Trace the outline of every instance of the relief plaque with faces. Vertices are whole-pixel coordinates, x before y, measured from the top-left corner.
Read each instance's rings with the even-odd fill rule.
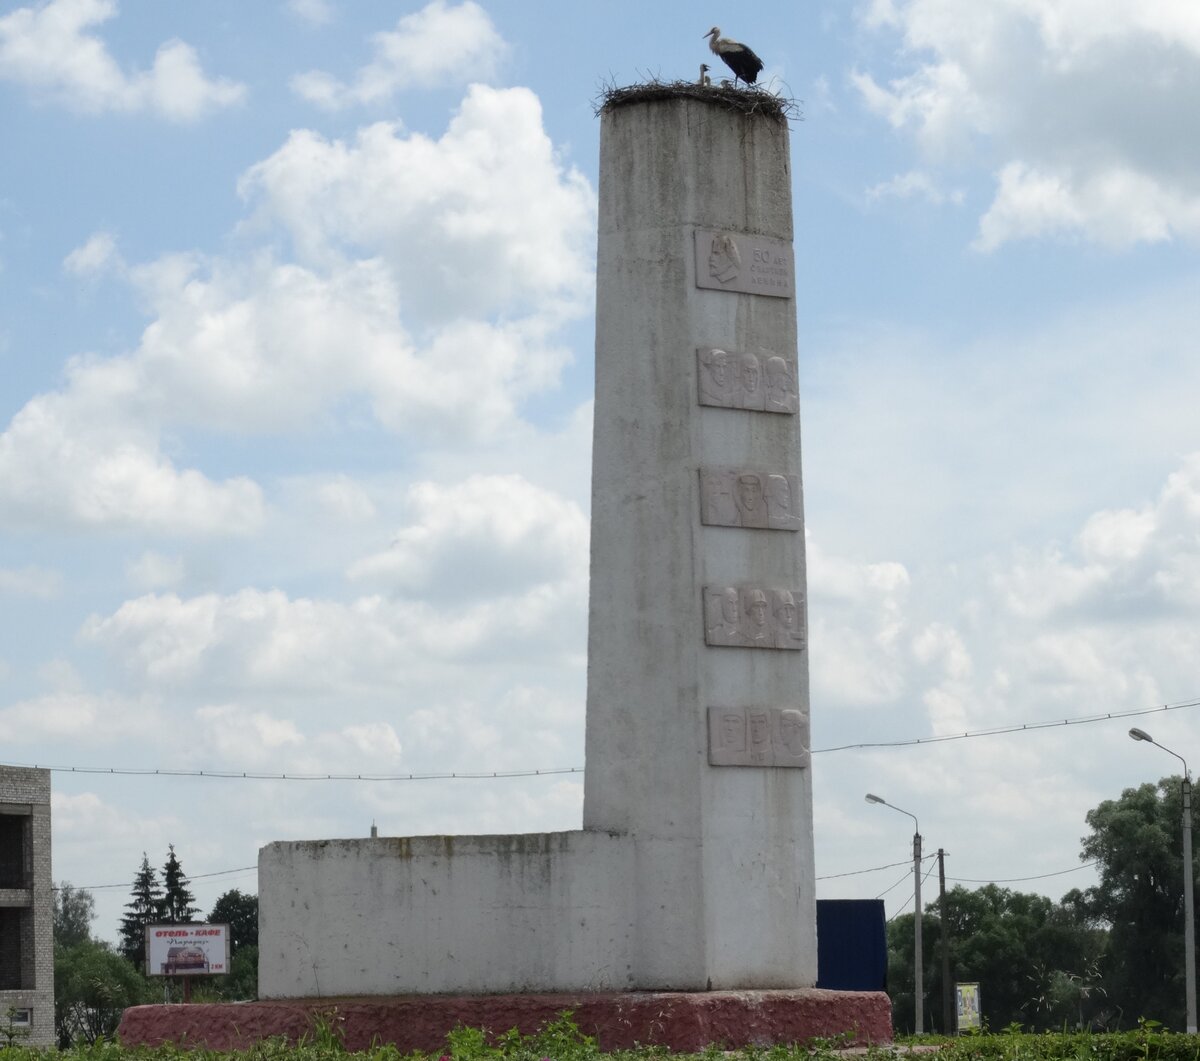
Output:
[[[798,389],[795,359],[766,352],[759,354],[748,351],[735,351],[722,348],[697,347],[697,375],[699,383],[699,404],[708,406],[794,415],[798,410]]]
[[[704,592],[705,643],[710,646],[792,650],[803,650],[806,643],[803,614],[804,596],[795,590],[757,585],[705,586]]]
[[[701,520],[704,525],[794,531],[800,531],[803,525],[797,506],[800,495],[797,476],[755,469],[701,468],[700,473]]]
[[[808,715],[797,708],[708,707],[709,764],[715,766],[806,767],[810,764]]]

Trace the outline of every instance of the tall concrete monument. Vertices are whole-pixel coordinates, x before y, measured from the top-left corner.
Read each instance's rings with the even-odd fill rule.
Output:
[[[785,121],[682,99],[612,108],[603,116],[597,285],[596,376],[584,828],[627,836],[634,846],[636,910],[631,958],[635,986],[685,989],[802,987],[816,983],[816,961],[804,555],[788,126]]]
[[[408,1022],[438,1010],[431,996],[476,996],[472,1006],[439,1010],[449,1020],[483,1021],[480,997],[507,996],[497,1019],[516,1024],[523,1001],[593,1016],[605,1045],[652,1041],[666,1014],[742,1006],[745,1021],[721,1018],[720,1031],[665,1037],[676,1048],[693,1048],[705,1038],[792,1037],[857,1030],[863,1038],[890,1038],[887,997],[832,1000],[811,989],[817,975],[809,736],[808,654],[788,127],[776,100],[763,94],[694,88],[676,93],[627,91],[608,100],[602,118],[585,795],[583,830],[513,836],[382,837],[271,843],[259,852],[260,994],[263,999],[423,996]],[[634,1016],[644,992],[658,992],[644,1024]],[[235,1016],[245,1030],[254,1015],[244,1006]],[[770,1010],[782,1023],[751,1027]]]

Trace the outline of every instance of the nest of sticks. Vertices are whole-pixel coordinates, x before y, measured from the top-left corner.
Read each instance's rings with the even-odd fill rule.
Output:
[[[679,98],[692,98],[749,115],[761,115],[779,121],[793,122],[803,120],[799,101],[759,88],[743,88],[717,83],[706,85],[685,81],[663,81],[655,79],[646,82],[624,87],[606,84],[594,102],[595,113],[599,115],[623,106],[636,103]]]

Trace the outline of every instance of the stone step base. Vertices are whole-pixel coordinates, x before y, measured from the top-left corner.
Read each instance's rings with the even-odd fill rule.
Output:
[[[892,1042],[890,1003],[886,993],[799,989],[695,992],[665,992],[303,999],[222,1004],[150,1005],[130,1008],[124,1012],[118,1034],[123,1046],[173,1044],[221,1051],[245,1048],[262,1039],[281,1035],[293,1042],[316,1035],[322,1026],[333,1027],[350,1050],[368,1049],[374,1044],[393,1043],[402,1051],[438,1052],[446,1046],[446,1033],[459,1024],[498,1034],[515,1027],[528,1035],[569,1010],[581,1032],[595,1037],[605,1051],[660,1044],[674,1051],[698,1051],[713,1043],[731,1048],[844,1037],[848,1046]]]

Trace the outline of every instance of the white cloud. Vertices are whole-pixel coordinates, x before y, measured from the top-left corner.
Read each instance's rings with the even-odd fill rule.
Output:
[[[99,274],[111,267],[120,269],[123,265],[117,247],[115,237],[109,232],[100,231],[94,234],[82,245],[69,253],[63,263],[65,271],[80,276],[87,276]]]
[[[918,197],[934,205],[946,203],[961,204],[964,198],[963,193],[959,190],[944,191],[928,173],[915,170],[897,176],[889,181],[878,184],[867,190],[867,198],[872,201],[889,198],[905,199]]]
[[[240,261],[179,253],[125,270],[151,318],[135,351],[111,358],[79,357],[69,363],[63,389],[33,397],[0,435],[0,522],[14,525],[70,524],[169,534],[248,534],[261,528],[266,509],[260,485],[240,475],[217,481],[183,464],[188,429],[262,433],[300,431],[352,404],[366,402],[379,425],[454,449],[519,432],[521,400],[554,384],[570,353],[556,339],[562,324],[588,310],[595,197],[583,176],[562,166],[541,124],[539,101],[527,90],[496,90],[474,86],[441,140],[401,135],[393,125],[371,125],[350,146],[303,131],[244,176],[241,187],[258,206],[246,238],[281,228],[304,261],[296,265],[263,248]],[[70,255],[68,268],[87,273],[115,260],[115,244],[99,233]],[[369,511],[344,491],[339,503]]]
[[[415,686],[436,688],[468,660],[481,668],[508,665],[516,646],[521,646],[520,667],[550,660],[573,663],[583,637],[586,606],[586,577],[533,584],[507,596],[478,598],[469,591],[436,604],[417,600],[390,601],[372,595],[349,602],[289,597],[281,591],[245,589],[229,595],[205,594],[187,599],[174,594],[150,594],[126,602],[109,616],[94,615],[83,625],[84,638],[110,651],[136,686],[173,687],[185,682],[197,694],[232,686],[266,695],[287,695],[297,702],[315,702],[337,690],[354,689],[376,697],[382,690],[393,696]]]
[[[19,8],[0,19],[0,75],[76,110],[87,112],[151,112],[174,122],[194,121],[212,110],[238,103],[245,94],[244,86],[227,79],[206,77],[193,47],[179,40],[167,41],[159,47],[150,70],[126,75],[101,39],[88,31],[117,15],[116,0],[52,0],[44,5]]]
[[[82,748],[115,744],[130,737],[142,735],[159,721],[156,710],[149,702],[111,694],[96,695],[81,691],[70,690],[47,694],[0,707],[0,739],[8,745],[32,744],[49,739],[62,744],[78,743]]]
[[[526,591],[533,586],[561,581],[586,582],[589,523],[577,506],[514,475],[502,476],[474,476],[454,486],[421,481],[409,489],[409,501],[416,520],[398,532],[389,549],[354,563],[349,573],[352,579],[391,586],[403,593],[459,601]]]
[[[0,568],[0,595],[25,596],[48,599],[58,596],[62,588],[62,577],[59,572],[32,566],[19,568]]]
[[[582,174],[564,168],[543,128],[539,99],[526,89],[497,90],[473,84],[443,137],[437,141],[416,133],[404,137],[394,123],[377,123],[360,130],[353,144],[327,140],[312,131],[295,132],[281,149],[246,172],[239,186],[243,195],[258,204],[257,219],[282,224],[300,261],[316,268],[356,252],[381,259],[398,284],[403,312],[434,318],[524,309],[536,301],[542,314],[552,314],[556,303],[577,314],[592,292],[591,260],[595,218],[595,196]]]
[[[126,576],[138,589],[148,589],[169,588],[184,580],[185,566],[183,559],[177,556],[172,557],[153,551],[147,551],[126,565]]]
[[[508,49],[484,9],[470,0],[455,5],[435,0],[419,11],[401,18],[393,31],[379,32],[372,37],[374,59],[360,70],[350,85],[326,72],[313,70],[292,78],[292,89],[305,99],[329,109],[386,102],[403,89],[418,86],[442,85],[449,77],[458,83],[488,81]]]
[[[907,628],[906,601],[911,579],[903,566],[894,562],[860,563],[830,553],[810,536],[807,545],[813,700],[820,703],[836,703],[852,709],[878,705],[895,699],[906,685],[904,636]]]
[[[1180,238],[1200,240],[1200,117],[1189,102],[1200,89],[1200,24],[1186,4],[1081,3],[1077,0],[981,0],[966,21],[953,0],[890,2],[872,4],[862,16],[868,29],[901,35],[901,59],[911,70],[882,84],[871,74],[857,71],[851,78],[866,105],[899,131],[911,133],[926,157],[935,163],[981,159],[996,160],[996,197],[981,219],[975,248],[990,252],[1015,239],[1080,238],[1116,247]]]
[[[287,0],[285,6],[294,16],[311,25],[316,26],[326,25],[333,20],[334,13],[332,5],[328,0]]]
[[[63,523],[90,527],[143,528],[155,533],[236,534],[252,532],[263,519],[263,502],[259,486],[242,477],[215,484],[196,470],[178,470],[160,451],[152,421],[138,423],[128,415],[138,410],[144,396],[135,396],[126,387],[134,382],[129,363],[91,363],[79,361],[68,370],[74,384],[65,391],[39,396],[27,403],[0,436],[0,522],[15,526]],[[106,404],[108,397],[122,400],[117,406]]]
[[[1046,618],[1057,614],[1130,613],[1150,620],[1200,605],[1200,454],[1193,454],[1169,477],[1156,501],[1140,509],[1107,510],[1092,514],[1078,534],[1072,556],[1053,546],[1039,556],[1022,558],[1012,571],[998,577],[997,583],[1009,608],[1018,615]]]

